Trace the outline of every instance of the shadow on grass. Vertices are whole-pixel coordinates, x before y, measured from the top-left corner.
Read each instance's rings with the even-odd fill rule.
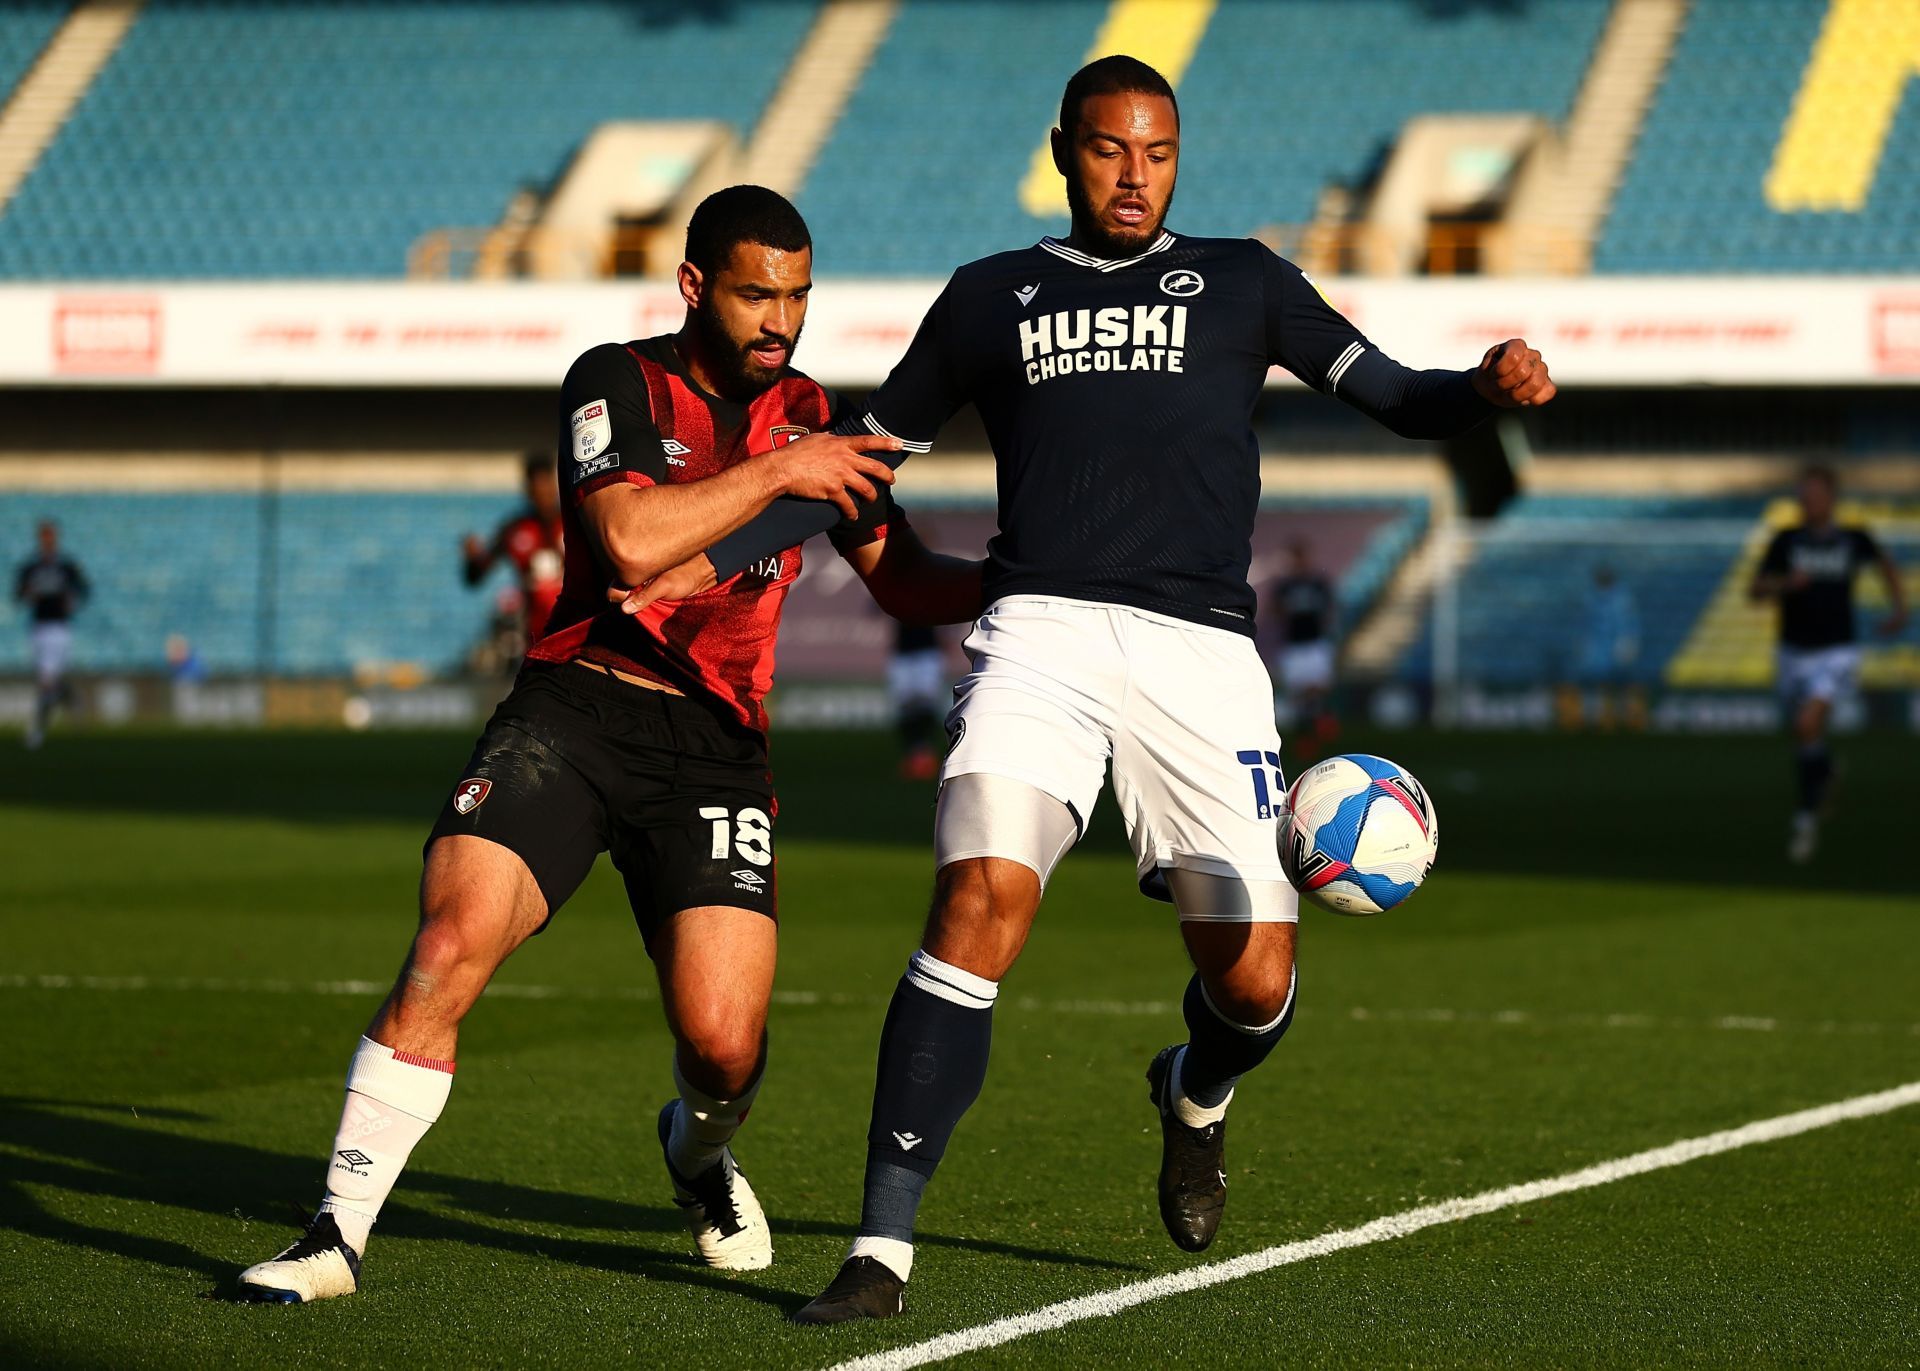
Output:
[[[208,1124],[215,1119],[175,1109],[0,1096],[0,1147],[10,1153],[0,1189],[0,1228],[62,1244],[193,1272],[212,1282],[208,1298],[234,1298],[239,1269],[269,1256],[298,1234],[260,1237],[257,1250],[213,1255],[181,1242],[60,1216],[34,1196],[34,1188],[47,1188],[138,1203],[179,1207],[271,1225],[284,1218],[291,1229],[305,1223],[315,1187],[317,1159],[153,1128],[149,1122]],[[531,1256],[627,1275],[723,1290],[791,1313],[815,1293],[779,1288],[710,1271],[686,1250],[685,1223],[676,1209],[410,1168],[380,1224],[382,1235],[420,1238]],[[1145,1269],[1135,1264],[991,1241],[922,1234],[924,1243],[1053,1264],[1127,1272]],[[437,1197],[471,1214],[508,1216],[527,1225],[619,1231],[634,1236],[619,1242],[513,1230],[408,1203],[408,1197]],[[781,1218],[776,1227],[788,1234],[851,1238],[852,1225]],[[268,1215],[252,1213],[234,1203],[245,1196],[270,1207]]]

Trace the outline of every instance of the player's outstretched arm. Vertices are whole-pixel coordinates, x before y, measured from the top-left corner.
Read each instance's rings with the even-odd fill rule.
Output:
[[[903,623],[927,626],[967,622],[982,613],[982,562],[933,552],[902,518],[893,524],[885,537],[843,551],[843,555],[882,610]]]
[[[1557,390],[1539,353],[1517,338],[1490,348],[1475,371],[1414,370],[1386,356],[1326,301],[1300,269],[1259,245],[1266,316],[1268,357],[1307,383],[1339,399],[1405,438],[1440,439],[1454,437],[1490,416],[1493,408],[1534,406],[1550,402]]]
[[[835,433],[883,435],[891,440],[889,465],[897,467],[909,454],[927,452],[937,431],[968,398],[966,382],[951,350],[951,285],[926,313],[910,346],[866,407],[841,416],[832,428]],[[709,558],[722,581],[759,559],[833,528],[844,511],[800,500],[782,499],[746,526],[709,550]]]
[[[867,435],[816,434],[737,464],[707,479],[667,485],[609,484],[586,496],[580,514],[611,579],[624,586],[638,586],[685,562],[753,519],[782,495],[818,502],[836,516],[856,517],[861,502],[870,502],[895,478],[891,467],[868,451],[896,451],[899,441]]]

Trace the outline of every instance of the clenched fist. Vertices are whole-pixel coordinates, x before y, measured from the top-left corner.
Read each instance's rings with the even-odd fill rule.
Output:
[[[1473,385],[1480,395],[1495,405],[1506,408],[1538,406],[1547,403],[1558,393],[1540,353],[1521,339],[1510,339],[1489,349],[1472,377]]]

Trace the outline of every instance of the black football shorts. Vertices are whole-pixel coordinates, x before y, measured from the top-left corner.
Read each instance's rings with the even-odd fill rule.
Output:
[[[585,878],[599,853],[607,850],[625,882],[635,919],[648,941],[664,919],[682,909],[705,906],[739,907],[776,917],[776,885],[772,827],[776,807],[764,738],[697,699],[639,687],[577,664],[528,663],[489,721],[427,840],[463,833],[491,840],[521,856],[541,888],[552,916]]]

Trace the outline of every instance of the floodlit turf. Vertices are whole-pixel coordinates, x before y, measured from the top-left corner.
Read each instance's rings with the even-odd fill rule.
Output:
[[[1812,873],[1783,864],[1788,759],[1777,740],[1390,735],[1352,739],[1410,765],[1435,793],[1443,826],[1440,870],[1409,908],[1372,922],[1308,916],[1298,1020],[1285,1046],[1235,1101],[1230,1130],[1231,1204],[1215,1250],[1187,1258],[1160,1233],[1151,1188],[1158,1139],[1140,1075],[1155,1048],[1178,1038],[1183,971],[1169,912],[1135,895],[1111,814],[1056,878],[1027,956],[1002,990],[992,1075],[931,1192],[907,1319],[841,1330],[793,1330],[782,1320],[835,1270],[855,1215],[874,1044],[886,996],[916,938],[927,887],[931,789],[892,780],[886,739],[821,735],[780,738],[783,949],[770,1076],[738,1151],[775,1222],[776,1266],[733,1278],[700,1269],[666,1195],[651,1122],[669,1088],[665,1039],[645,957],[605,865],[550,929],[511,963],[463,1036],[457,1089],[377,1230],[360,1296],[306,1308],[238,1306],[223,1299],[238,1268],[278,1250],[315,1196],[351,1044],[410,933],[419,839],[466,753],[455,735],[90,735],[0,759],[0,1357],[9,1365],[731,1364],[818,1366],[1435,1201],[1559,1173],[1676,1140],[1920,1079],[1920,944],[1909,736],[1856,739],[1827,849]],[[983,1365],[1913,1365],[1920,1335],[1920,1109],[1908,1109],[1284,1268],[1009,1344],[974,1358]]]

